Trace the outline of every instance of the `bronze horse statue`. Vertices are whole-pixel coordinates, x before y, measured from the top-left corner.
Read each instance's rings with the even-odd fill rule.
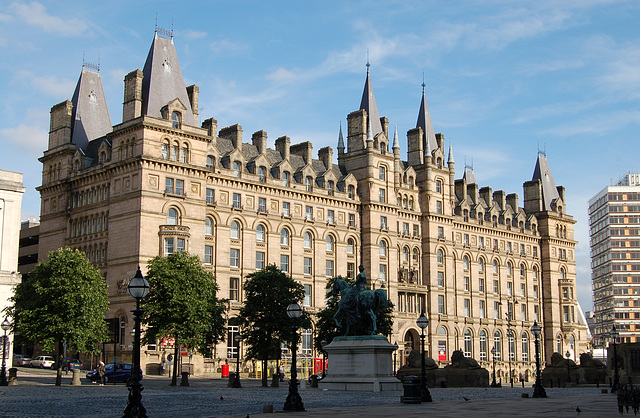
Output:
[[[371,335],[375,335],[377,332],[376,316],[374,312],[381,303],[384,307],[388,306],[387,295],[385,289],[378,289],[374,291],[368,290],[362,290],[358,283],[352,286],[342,279],[336,278],[333,283],[332,294],[335,298],[339,293],[341,297],[338,306],[338,310],[333,318],[338,328],[342,328],[342,324],[338,321],[337,317],[343,312],[347,318],[346,325],[345,336],[349,335],[349,329],[359,321],[362,313],[368,314],[372,321],[372,326]]]

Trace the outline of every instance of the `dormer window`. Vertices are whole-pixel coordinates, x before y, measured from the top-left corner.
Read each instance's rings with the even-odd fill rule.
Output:
[[[235,161],[234,161],[232,166],[233,168],[233,176],[239,179],[241,170],[241,165],[239,162]]]
[[[308,176],[306,177],[305,178],[305,185],[306,191],[312,191],[312,177]]]
[[[259,181],[263,183],[266,182],[266,167],[262,166],[260,166],[259,165],[258,170]]]
[[[334,182],[332,181],[328,181],[327,184],[327,188],[329,196],[334,194]]]
[[[206,168],[213,169],[215,165],[215,160],[213,156],[207,156],[206,164]]]
[[[172,127],[172,128],[176,129],[180,129],[181,127],[181,115],[179,112],[175,111],[171,113]]]
[[[289,173],[285,171],[286,172],[283,172],[281,177],[282,179],[282,185],[285,187],[289,187]]]

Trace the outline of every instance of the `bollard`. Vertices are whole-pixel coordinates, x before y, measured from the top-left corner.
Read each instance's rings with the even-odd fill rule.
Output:
[[[525,388],[525,384],[524,380],[521,381],[522,385],[522,388]]]
[[[80,370],[75,368],[73,369],[72,370],[72,378],[71,385],[77,386],[81,385],[80,374]]]
[[[279,375],[277,374],[273,374],[272,377],[271,387],[279,387]]]
[[[18,369],[13,367],[9,369],[8,387],[9,386],[14,386],[18,385],[17,378],[17,373]]]
[[[180,386],[189,387],[189,383],[188,379],[189,375],[189,372],[181,372],[181,381]]]
[[[273,413],[273,405],[271,404],[265,404],[263,407],[263,413]]]

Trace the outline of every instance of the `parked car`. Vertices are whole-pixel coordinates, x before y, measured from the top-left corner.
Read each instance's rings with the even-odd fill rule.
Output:
[[[28,356],[20,354],[15,354],[13,357],[13,365],[14,367],[19,366],[25,366],[29,365],[32,359]]]
[[[83,367],[83,363],[78,360],[73,360],[67,359],[67,361],[63,366],[62,370],[67,370],[67,367],[69,370],[78,369],[82,369]],[[57,363],[52,364],[52,369],[57,369]]]
[[[127,382],[131,375],[132,364],[128,363],[115,363],[115,372],[114,369],[114,363],[110,363],[105,365],[105,372],[104,383],[113,382],[115,378],[115,382]],[[97,368],[86,373],[86,378],[91,380],[93,382],[99,381],[99,377]],[[142,371],[140,368],[140,375],[142,379]]]
[[[55,362],[54,357],[52,356],[40,356],[30,361],[30,367],[51,368]]]

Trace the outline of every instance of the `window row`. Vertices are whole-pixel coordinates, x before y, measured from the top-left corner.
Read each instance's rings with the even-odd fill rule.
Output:
[[[75,208],[94,203],[97,203],[109,199],[109,184],[104,185],[95,187],[81,191],[73,193],[70,202],[71,208]]]
[[[107,231],[108,229],[108,212],[103,212],[105,213],[96,214],[81,218],[70,220],[69,229],[68,234],[70,238],[74,238],[100,232]]]

